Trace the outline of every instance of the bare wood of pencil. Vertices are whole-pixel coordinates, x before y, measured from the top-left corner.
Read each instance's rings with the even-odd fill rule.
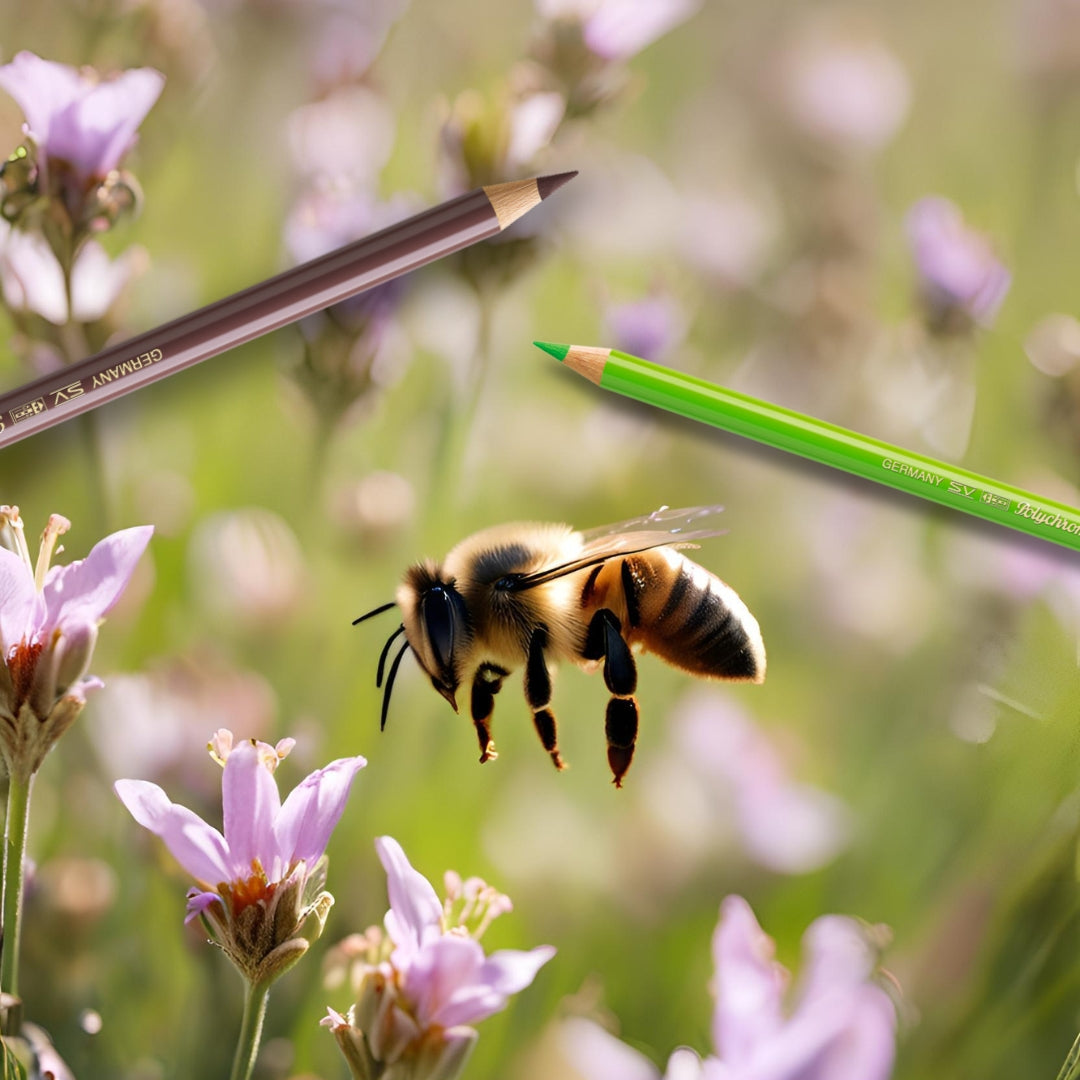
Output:
[[[0,396],[0,448],[10,444],[215,355],[501,232],[578,174],[566,173],[482,187],[234,294],[148,332],[139,335]]]

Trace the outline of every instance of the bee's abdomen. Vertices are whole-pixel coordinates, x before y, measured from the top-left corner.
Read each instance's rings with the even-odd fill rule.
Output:
[[[670,549],[628,557],[621,572],[630,636],[671,664],[699,676],[760,682],[764,678],[765,654],[758,623],[737,594],[716,576]]]

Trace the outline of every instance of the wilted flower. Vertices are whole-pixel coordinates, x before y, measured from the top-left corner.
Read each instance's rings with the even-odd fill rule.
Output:
[[[713,938],[715,1005],[712,1024],[713,1054],[699,1061],[683,1048],[670,1058],[664,1080],[885,1080],[891,1074],[895,1053],[896,1011],[890,996],[874,981],[876,950],[867,932],[854,919],[830,914],[817,919],[804,934],[805,972],[797,993],[785,1007],[790,974],[773,959],[774,945],[760,928],[747,901],[738,896],[727,896],[721,907],[721,918]],[[574,1019],[562,1027],[562,1051],[586,1080],[657,1080],[660,1071],[644,1057],[588,1021]]]
[[[478,941],[493,918],[511,909],[510,900],[475,877],[464,881],[452,874],[447,875],[448,900],[441,902],[430,883],[411,866],[399,844],[390,837],[376,839],[376,849],[387,873],[390,909],[385,918],[385,936],[376,926],[342,944],[337,953],[338,964],[345,967],[358,998],[345,1017],[331,1009],[323,1024],[332,1030],[355,1077],[400,1080],[452,1080],[460,1073],[478,1035],[469,1025],[502,1010],[512,995],[529,986],[540,967],[554,955],[554,948],[545,945],[529,951],[501,950],[487,956]]]
[[[151,526],[134,527],[113,534],[98,542],[86,558],[64,566],[49,567],[59,539],[71,526],[67,519],[53,514],[44,532],[36,563],[32,561],[17,507],[0,506],[0,733],[0,750],[9,774],[25,778],[37,771],[49,749],[83,710],[86,692],[102,685],[99,679],[86,676],[96,642],[99,622],[120,598],[153,531]]]
[[[974,323],[989,326],[993,322],[1010,286],[1011,275],[994,253],[986,238],[966,226],[959,208],[943,197],[931,196],[918,201],[909,211],[906,222],[909,242],[919,278],[919,289],[930,328],[939,331],[967,330]]]
[[[213,756],[223,762],[222,791],[224,834],[198,817],[194,812],[170,801],[161,787],[143,780],[117,780],[114,790],[137,821],[160,837],[179,864],[198,884],[188,892],[187,922],[199,915],[228,957],[252,985],[266,985],[292,966],[319,936],[334,898],[321,888],[325,878],[324,851],[341,815],[356,772],[367,763],[363,757],[342,758],[309,775],[281,802],[273,771],[291,748],[293,740],[284,740],[275,747],[249,739],[233,745],[232,733],[221,730],[210,744]]]

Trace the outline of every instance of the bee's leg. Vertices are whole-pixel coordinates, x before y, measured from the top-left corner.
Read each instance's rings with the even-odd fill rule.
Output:
[[[608,746],[608,759],[616,787],[621,787],[622,779],[632,763],[638,728],[638,710],[634,694],[637,682],[636,662],[630,649],[622,635],[618,617],[608,609],[599,609],[590,622],[583,651],[583,658],[593,660],[604,658],[603,673],[606,687],[613,695],[607,706],[605,727]]]
[[[534,725],[544,748],[549,754],[557,769],[565,768],[557,744],[557,730],[555,717],[548,707],[551,696],[551,681],[544,655],[544,650],[548,641],[548,634],[545,627],[541,626],[535,629],[531,638],[525,673],[525,696],[533,714]]]
[[[498,758],[490,732],[490,725],[494,707],[494,697],[502,687],[502,680],[508,673],[505,669],[485,662],[478,668],[473,680],[471,691],[471,715],[476,730],[481,751],[480,763]]]

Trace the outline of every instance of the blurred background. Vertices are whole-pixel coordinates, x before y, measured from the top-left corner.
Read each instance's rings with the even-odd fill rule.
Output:
[[[532,338],[617,346],[1075,505],[1080,504],[1080,195],[1080,6],[1073,0],[819,4],[594,2],[189,0],[17,0],[0,8],[0,60],[20,50],[102,71],[153,65],[168,79],[125,164],[142,188],[141,209],[99,238],[115,264],[83,311],[36,310],[3,247],[0,379],[6,388],[64,361],[73,324],[91,348],[157,324],[476,184],[574,168],[582,175],[503,237],[377,293],[233,352],[3,451],[0,500],[19,505],[31,534],[55,511],[72,519],[66,557],[82,557],[105,531],[151,522],[157,531],[135,581],[101,635],[93,670],[107,681],[36,782],[22,991],[78,1077],[225,1076],[242,1008],[239,984],[197,926],[181,927],[186,880],[154,839],[136,828],[110,789],[122,775],[157,780],[177,800],[218,821],[220,774],[203,749],[214,728],[300,744],[278,775],[285,789],[334,756],[368,757],[329,851],[334,908],[323,940],[272,994],[260,1077],[345,1076],[320,1015],[350,1003],[322,985],[319,959],[333,942],[382,918],[387,897],[371,839],[391,833],[432,881],[448,868],[485,877],[516,903],[485,940],[492,947],[558,946],[558,956],[506,1012],[485,1022],[467,1076],[482,1080],[575,1076],[556,1034],[560,1017],[592,1016],[660,1064],[678,1044],[709,1050],[711,935],[723,896],[744,894],[787,965],[797,969],[802,931],[818,915],[837,911],[892,928],[882,962],[900,987],[897,1078],[1054,1076],[1080,1026],[1080,753],[1080,571],[1076,556],[602,394],[531,347]],[[405,565],[499,521],[554,520],[589,528],[669,506],[717,504],[727,531],[694,556],[737,589],[761,623],[770,662],[764,686],[706,686],[648,657],[640,663],[641,736],[624,791],[612,789],[604,752],[602,679],[563,668],[554,687],[566,773],[550,768],[513,677],[495,709],[499,761],[479,767],[474,734],[405,659],[381,736],[375,664],[395,614],[350,627],[352,618],[391,599]],[[0,150],[20,143],[22,112],[0,97]]]

